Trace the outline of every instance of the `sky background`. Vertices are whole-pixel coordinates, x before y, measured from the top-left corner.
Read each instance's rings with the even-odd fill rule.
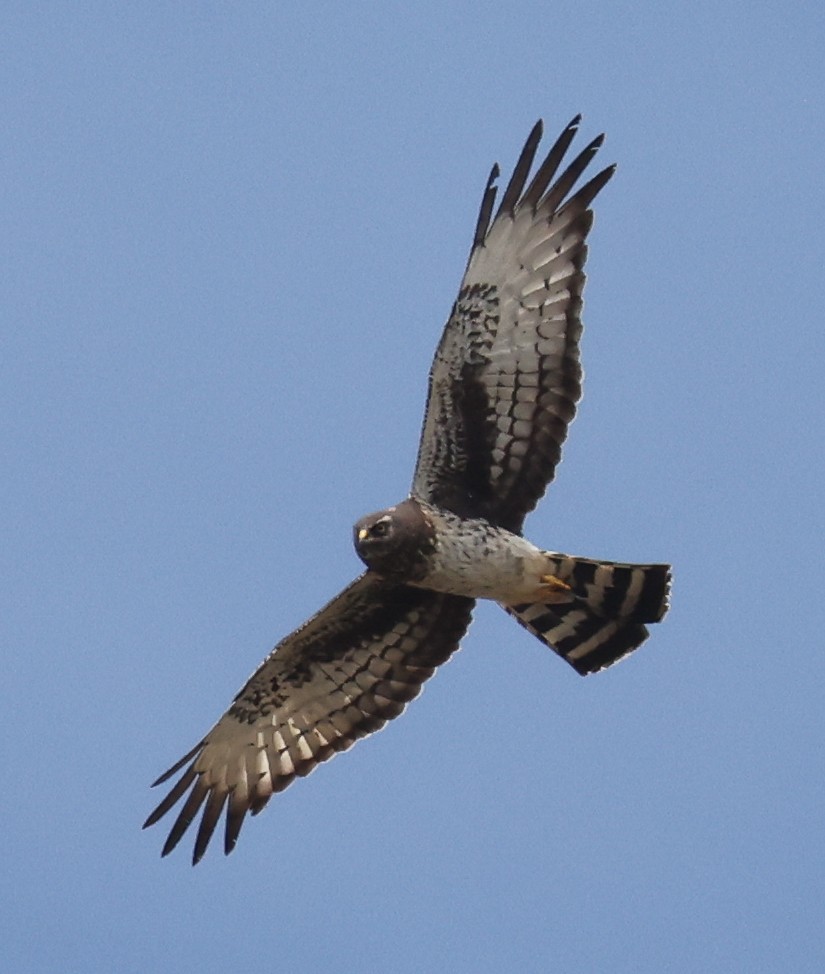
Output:
[[[316,972],[820,972],[825,964],[825,683],[823,679],[823,299],[825,295],[825,7],[819,2],[454,2],[42,4],[9,0],[0,9],[0,441],[2,864],[0,935],[5,970],[107,972],[265,970]],[[585,113],[579,144],[605,130],[602,160],[620,169],[598,201],[586,292],[585,397],[554,486],[527,526],[538,544],[593,557],[674,563],[673,610],[642,650],[614,670],[583,680],[492,605],[480,607],[463,647],[402,718],[272,801],[225,860],[217,844],[194,871],[186,847],[161,861],[162,829],[139,830],[158,798],[148,784],[203,735],[272,645],[326,602],[360,570],[349,536],[352,521],[405,495],[412,472],[430,359],[461,276],[486,175],[495,159],[509,171],[534,120],[543,116],[550,139],[578,112]]]

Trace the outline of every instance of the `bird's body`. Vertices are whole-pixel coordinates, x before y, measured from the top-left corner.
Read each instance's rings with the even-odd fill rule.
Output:
[[[168,854],[200,813],[193,862],[200,860],[226,808],[225,852],[233,849],[246,814],[257,814],[277,792],[400,713],[434,671],[458,648],[477,598],[493,600],[581,674],[593,673],[630,653],[648,637],[646,624],[659,621],[667,611],[670,574],[668,565],[635,565],[578,558],[539,548],[522,536],[524,520],[552,480],[581,393],[580,336],[586,238],[594,219],[589,205],[614,173],[610,166],[574,192],[576,183],[602,143],[598,137],[561,170],[580,120],[576,117],[562,133],[527,184],[542,130],[539,122],[529,136],[494,216],[498,167],[494,166],[485,188],[467,267],[431,367],[425,416],[410,496],[398,505],[364,518],[355,525],[355,546],[368,570],[297,630],[281,641],[255,672],[211,731],[154,784],[181,776],[145,823],[152,826],[186,795],[162,852]]]
[[[543,578],[552,574],[553,564],[549,555],[521,536],[477,518],[463,518],[447,510],[441,510],[414,499],[407,499],[401,504],[358,521],[355,531],[356,549],[367,567],[396,581],[444,593],[476,599],[488,599],[511,605],[536,600],[548,592],[548,584]],[[381,537],[379,543],[389,542],[390,552],[383,557],[372,551],[368,525],[392,524],[394,519],[419,525],[418,547],[423,555],[408,574],[396,570],[407,562],[398,556],[398,547],[393,538]],[[406,535],[400,546],[414,540]]]
[[[478,599],[488,599],[511,605],[535,600],[548,585],[542,580],[552,572],[548,557],[527,539],[480,519],[462,518],[448,511],[431,510],[428,515],[436,522],[438,539],[427,576],[419,585],[436,591]]]

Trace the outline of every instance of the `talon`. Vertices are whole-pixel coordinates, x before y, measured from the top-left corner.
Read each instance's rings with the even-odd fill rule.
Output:
[[[537,600],[547,604],[564,604],[569,603],[574,597],[572,587],[556,576],[551,574],[540,576],[541,585],[537,591]]]
[[[571,586],[566,583],[554,575],[549,574],[540,577],[540,581],[549,588],[551,592],[567,592],[572,591]]]

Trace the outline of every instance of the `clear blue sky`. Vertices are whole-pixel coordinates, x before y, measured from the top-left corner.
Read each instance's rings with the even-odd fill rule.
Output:
[[[31,4],[9,0],[0,11],[0,311],[2,650],[2,956],[9,972],[106,972],[266,970],[317,972],[820,972],[825,962],[825,718],[823,668],[823,394],[825,8],[820,3],[500,2]],[[186,849],[161,862],[162,831],[138,829],[156,799],[148,783],[203,734],[272,645],[359,572],[349,527],[359,515],[400,499],[410,483],[430,359],[463,269],[485,176],[495,159],[508,169],[537,116],[552,135],[581,110],[584,136],[608,132],[602,158],[620,169],[599,200],[586,289],[585,397],[554,486],[527,525],[532,539],[552,548],[614,559],[673,561],[676,576],[672,613],[643,650],[614,670],[583,681],[492,605],[481,608],[461,651],[401,719],[272,801],[227,860],[216,849],[193,871]]]

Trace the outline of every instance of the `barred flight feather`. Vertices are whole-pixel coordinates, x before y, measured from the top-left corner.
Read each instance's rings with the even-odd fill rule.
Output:
[[[547,552],[553,574],[571,588],[570,602],[557,604],[529,603],[503,607],[521,624],[583,675],[598,671],[616,662],[640,646],[649,635],[644,623],[659,622],[668,609],[671,577],[669,565],[641,565],[600,561]]]

